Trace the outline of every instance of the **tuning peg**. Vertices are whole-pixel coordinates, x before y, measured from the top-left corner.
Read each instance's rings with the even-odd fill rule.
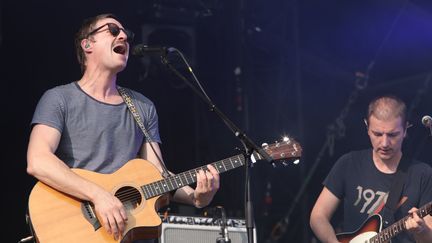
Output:
[[[262,148],[266,149],[270,146],[266,143],[262,143],[261,147],[262,145]]]
[[[300,161],[301,160],[297,159],[293,161],[293,164],[297,165],[298,163],[299,165]]]
[[[241,148],[237,147],[236,146],[234,150],[240,152],[238,151],[242,152],[243,150]]]

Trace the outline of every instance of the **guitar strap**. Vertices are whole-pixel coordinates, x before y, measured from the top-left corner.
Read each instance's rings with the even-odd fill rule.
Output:
[[[162,165],[162,170],[163,168],[162,176],[167,179],[170,175],[165,165],[159,156],[156,152],[151,144],[153,141],[143,123],[141,117],[137,111],[137,110],[128,92],[125,88],[118,86],[117,85],[117,89],[120,94],[121,95],[129,110],[132,114],[135,120],[142,131],[146,139],[150,144],[153,151],[159,161]]]
[[[408,167],[409,163],[409,159],[405,156],[402,156],[401,160],[391,186],[390,189],[386,204],[384,208],[388,211],[392,221],[394,221],[394,213],[397,209],[398,203],[401,197],[402,191],[404,185],[406,180]]]

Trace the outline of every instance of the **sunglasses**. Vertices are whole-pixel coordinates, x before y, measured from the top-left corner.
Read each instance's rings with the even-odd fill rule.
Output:
[[[132,31],[121,28],[116,24],[112,23],[107,23],[95,29],[89,33],[87,34],[87,38],[92,35],[93,35],[103,28],[103,27],[108,26],[108,29],[111,34],[115,37],[117,37],[120,33],[120,31],[122,31],[126,34],[127,38],[127,42],[132,43],[134,38],[134,34]]]

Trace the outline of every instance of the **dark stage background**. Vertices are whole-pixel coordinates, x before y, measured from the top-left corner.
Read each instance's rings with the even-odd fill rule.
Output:
[[[428,0],[342,1],[241,0],[229,1],[216,0],[80,1],[20,1],[2,0],[0,4],[0,43],[3,116],[2,121],[3,146],[2,157],[3,200],[4,242],[15,242],[29,234],[25,219],[28,196],[35,182],[26,172],[26,153],[31,117],[38,100],[46,89],[80,79],[80,70],[75,58],[73,38],[83,19],[100,13],[111,12],[119,16],[124,26],[134,31],[137,36],[135,43],[157,44],[176,47],[184,53],[193,66],[197,76],[216,105],[258,144],[276,141],[283,135],[290,135],[302,145],[304,151],[300,164],[274,168],[262,161],[252,168],[252,192],[259,242],[314,242],[308,223],[309,212],[320,190],[322,181],[338,157],[349,150],[368,147],[369,143],[362,120],[369,100],[379,93],[394,93],[402,97],[408,104],[412,126],[405,144],[405,152],[431,164],[432,142],[420,121],[423,115],[431,115],[432,41],[432,5]],[[175,172],[180,172],[237,154],[236,148],[242,146],[223,123],[184,83],[169,72],[155,57],[131,58],[128,67],[120,76],[120,84],[138,90],[154,101],[158,109],[163,155],[168,167]],[[200,215],[217,205],[225,206],[229,217],[243,217],[244,169],[238,169],[221,175],[222,186],[209,208],[198,210],[181,205],[171,204],[171,213]],[[287,218],[287,230],[278,234],[271,234],[276,224]],[[175,63],[180,70],[185,67],[179,62]]]

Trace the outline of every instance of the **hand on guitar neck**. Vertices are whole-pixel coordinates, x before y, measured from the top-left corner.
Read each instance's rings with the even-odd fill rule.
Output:
[[[410,214],[405,222],[405,224],[406,230],[413,234],[415,238],[416,238],[418,242],[431,242],[432,236],[432,221],[430,216],[427,217],[422,215],[418,208],[412,208],[408,213]],[[429,214],[431,213],[430,211]]]
[[[412,208],[407,216],[394,223],[388,227],[382,230],[382,219],[380,215],[374,215],[367,219],[359,229],[353,232],[337,234],[337,239],[343,243],[365,243],[363,242],[380,243],[388,242],[393,238],[405,231],[408,231],[412,233],[416,239],[416,242],[432,242],[432,218],[430,215],[432,212],[432,201],[419,209],[415,208]]]

